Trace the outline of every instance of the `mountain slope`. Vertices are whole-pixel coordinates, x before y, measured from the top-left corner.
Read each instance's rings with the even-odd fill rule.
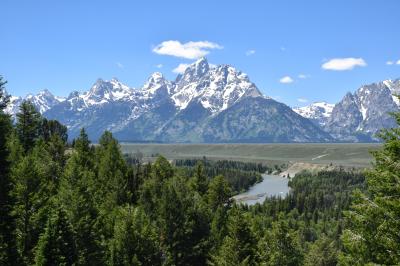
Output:
[[[295,113],[287,106],[283,104],[267,98],[258,97],[256,98],[246,98],[211,119],[204,131],[203,135],[206,142],[317,142],[332,141],[332,138],[309,120]]]
[[[390,112],[400,111],[400,105],[398,99],[393,95],[400,94],[400,79],[396,80],[387,80],[380,82],[362,86],[354,93],[347,93],[343,99],[333,107],[332,114],[327,121],[324,127],[326,131],[332,134],[337,139],[348,141],[371,141],[378,140],[373,136],[382,128],[389,128],[397,126],[394,120],[390,115]]]

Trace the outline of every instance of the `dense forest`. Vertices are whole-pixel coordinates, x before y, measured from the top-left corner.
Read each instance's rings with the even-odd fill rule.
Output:
[[[213,163],[197,161],[193,164],[186,161],[174,166],[160,155],[155,162],[145,164],[137,160],[129,160],[122,154],[118,142],[110,132],[104,132],[96,145],[91,144],[84,129],[71,145],[68,144],[67,128],[56,121],[43,118],[29,102],[23,102],[15,122],[3,112],[9,100],[4,89],[5,82],[0,81],[0,265],[249,265],[400,265],[400,128],[382,131],[383,149],[374,153],[375,161],[373,168],[365,173],[340,171],[322,172],[315,174],[304,172],[297,175],[289,182],[291,190],[286,198],[269,198],[262,204],[251,206],[236,204],[231,198],[234,192],[247,187],[231,181],[223,175],[229,173],[259,173],[267,169],[262,166],[241,164],[230,162]],[[400,124],[400,115],[395,114],[396,121]]]

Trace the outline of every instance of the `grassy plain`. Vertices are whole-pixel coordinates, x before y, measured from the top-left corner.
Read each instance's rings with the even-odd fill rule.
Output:
[[[241,161],[249,161],[269,163],[274,164],[304,162],[304,163],[341,165],[347,167],[369,167],[372,161],[372,157],[369,151],[380,149],[383,145],[374,143],[327,143],[275,144],[150,144],[122,143],[122,149],[124,153],[134,153],[141,152],[146,160],[150,160],[159,154],[164,156],[169,159],[196,158],[200,158],[204,156],[210,159],[225,159]]]

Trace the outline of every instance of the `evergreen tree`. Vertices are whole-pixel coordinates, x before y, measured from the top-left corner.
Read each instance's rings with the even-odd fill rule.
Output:
[[[221,206],[213,213],[211,222],[210,229],[211,240],[213,252],[220,247],[224,239],[227,234],[228,228],[227,230],[228,212],[228,208],[224,206]]]
[[[74,149],[70,158],[69,158],[65,167],[65,171],[60,184],[59,198],[62,203],[66,203],[65,208],[70,221],[76,233],[76,242],[78,253],[78,262],[82,265],[102,265],[105,261],[105,249],[104,236],[102,235],[101,224],[98,223],[99,212],[96,206],[95,199],[96,183],[95,185],[96,178],[94,166],[94,151],[91,145],[85,130],[82,129],[79,137],[75,140]]]
[[[114,235],[110,243],[110,258],[109,264],[117,266],[122,265],[126,266],[133,265],[161,265],[161,254],[159,248],[157,232],[146,215],[139,207],[135,208],[128,206],[123,208],[119,208],[114,229]]]
[[[334,241],[325,236],[322,236],[312,244],[308,252],[305,257],[304,265],[311,266],[315,265],[328,266],[333,266],[337,265],[337,255],[338,251],[335,245]]]
[[[13,191],[16,201],[14,211],[17,217],[17,227],[19,248],[24,260],[27,264],[31,264],[33,260],[33,251],[40,235],[44,229],[48,213],[48,205],[56,192],[56,186],[53,181],[52,173],[53,169],[51,160],[44,147],[46,145],[42,142],[38,142],[31,152],[30,152],[13,165],[12,170],[13,179],[15,180],[15,187]]]
[[[99,143],[99,147],[96,152],[96,160],[98,175],[97,183],[98,187],[96,193],[98,197],[96,201],[100,203],[107,213],[126,199],[126,195],[124,195],[124,189],[126,185],[127,166],[122,154],[117,140],[113,138],[110,132],[106,131],[101,137]]]
[[[5,88],[5,84],[7,84],[7,81],[3,80],[3,78],[0,74],[0,111],[2,111],[3,112],[5,108],[6,108],[9,103],[10,99],[10,97],[6,92]]]
[[[153,164],[152,167],[152,176],[158,180],[161,181],[172,178],[174,174],[174,170],[171,165],[165,157],[161,156],[159,156]]]
[[[113,210],[126,201],[127,195],[125,189],[127,181],[127,166],[122,154],[117,140],[113,138],[112,134],[110,132],[106,131],[101,137],[99,141],[100,146],[96,148],[96,154],[95,165],[97,172],[97,177],[94,183],[95,187],[94,196],[96,207],[99,211],[99,221],[102,225],[103,232],[106,238],[110,238],[113,230],[114,215]]]
[[[204,170],[204,164],[200,161],[196,164],[195,168],[193,184],[194,189],[201,195],[203,196],[207,191],[208,187],[208,179],[206,174]]]
[[[15,200],[11,193],[14,186],[10,172],[10,150],[8,146],[8,139],[12,131],[12,127],[10,117],[3,112],[10,98],[5,93],[4,85],[7,83],[1,79],[3,78],[0,75],[0,265],[9,265],[18,264],[18,257],[15,238],[15,218],[12,212]]]
[[[63,125],[59,122],[56,120],[48,120],[45,118],[43,118],[39,126],[39,132],[38,134],[46,141],[50,141],[51,138],[56,135],[61,139],[64,144],[66,144],[68,139],[67,128],[67,127]]]
[[[41,116],[34,106],[30,101],[23,101],[20,106],[17,115],[17,121],[16,128],[18,136],[23,147],[26,152],[30,151],[34,146],[36,141],[39,137],[39,133],[41,121]]]
[[[49,218],[47,224],[45,231],[40,237],[36,248],[35,261],[35,265],[42,266],[49,265],[74,265],[77,261],[75,241],[74,233],[71,225],[69,222],[65,212],[61,207],[58,207]]]
[[[400,157],[400,127],[382,130],[379,135],[384,142],[383,149],[373,153],[375,159],[374,168],[367,172],[367,194],[360,191],[355,192],[355,198],[350,211],[346,212],[346,220],[348,225],[342,236],[344,251],[341,255],[340,259],[340,263],[344,265],[349,265],[354,264],[358,265],[373,264],[396,265],[400,264]],[[394,114],[394,117],[398,125],[400,125],[400,113]]]
[[[214,177],[211,181],[208,188],[207,194],[208,202],[210,207],[213,212],[219,208],[217,207],[223,206],[230,203],[230,198],[232,195],[231,189],[228,183],[223,176],[219,175],[219,176]]]
[[[207,237],[209,236],[209,229],[207,216],[202,207],[201,203],[201,199],[195,196],[196,194],[191,190],[189,185],[183,177],[174,177],[165,182],[162,188],[161,197],[158,208],[158,225],[160,232],[161,245],[166,255],[166,259],[165,263],[168,265],[204,265],[208,249]]]
[[[260,247],[260,257],[262,264],[267,265],[285,265],[292,266],[301,265],[303,260],[303,254],[301,249],[298,243],[298,239],[290,229],[287,221],[281,216],[279,220],[273,223],[271,232],[268,232],[265,237],[261,240]]]
[[[234,205],[229,214],[228,229],[228,235],[224,239],[222,245],[219,250],[216,256],[214,256],[211,264],[216,265],[257,265],[256,256],[256,252],[255,248],[256,244],[256,240],[252,233],[248,222],[246,218],[242,213],[238,206]]]

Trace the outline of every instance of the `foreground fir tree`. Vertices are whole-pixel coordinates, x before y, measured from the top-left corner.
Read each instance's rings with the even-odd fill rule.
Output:
[[[29,152],[34,146],[39,137],[40,131],[40,126],[42,119],[40,113],[36,109],[32,103],[28,101],[23,101],[19,107],[19,111],[17,115],[17,121],[16,128],[18,136],[23,147],[25,152]]]
[[[234,205],[230,212],[229,216],[228,227],[228,235],[224,239],[222,245],[219,250],[216,256],[213,257],[210,263],[211,265],[222,266],[227,266],[231,265],[234,266],[257,265],[256,254],[256,239],[251,232],[249,224],[246,218],[242,213],[238,206]]]
[[[382,150],[373,153],[375,160],[374,169],[367,173],[367,193],[357,192],[351,210],[346,213],[346,218],[348,225],[342,236],[344,246],[344,250],[340,257],[340,265],[400,265],[400,127],[384,130],[378,135],[384,140],[384,145]],[[399,126],[400,124],[400,113],[393,114]]]
[[[40,237],[38,244],[36,248],[35,265],[41,266],[62,265],[68,266],[76,264],[77,259],[76,253],[75,238],[71,224],[69,222],[65,212],[60,206],[52,214],[49,218],[47,224],[45,231]]]
[[[136,208],[129,206],[119,208],[114,229],[114,235],[110,243],[110,251],[109,264],[117,266],[142,265],[161,265],[161,253],[159,247],[157,232],[144,212],[138,207]]]
[[[287,221],[282,216],[278,221],[274,222],[272,226],[272,230],[266,234],[264,238],[260,240],[259,247],[259,251],[260,255],[261,265],[284,265],[293,266],[302,265],[303,259],[303,254],[298,242],[298,240],[294,232],[290,228]]]
[[[111,219],[114,217],[111,217],[113,209],[122,204],[127,198],[126,194],[124,190],[126,186],[127,166],[122,154],[117,140],[113,138],[112,134],[110,132],[106,131],[101,137],[99,141],[99,146],[96,150],[96,158],[95,167],[97,172],[97,176],[95,184],[96,188],[95,195],[95,201],[101,215],[104,220]],[[111,226],[108,231],[112,231],[112,227],[111,221],[104,221]]]
[[[10,151],[7,142],[12,130],[11,120],[9,116],[3,112],[8,103],[9,97],[6,95],[4,86],[6,83],[0,75],[0,265],[9,265],[18,264],[18,257],[16,245],[15,230],[15,218],[12,212],[15,199],[11,193],[14,186],[10,173]]]
[[[96,186],[95,182],[96,178],[94,167],[94,152],[87,135],[85,131],[81,130],[80,136],[75,141],[73,153],[66,164],[64,174],[60,183],[59,199],[65,206],[66,211],[76,233],[76,241],[78,253],[78,262],[82,265],[102,265],[105,260],[105,248],[104,239],[102,233],[101,226],[98,222],[99,212],[96,206],[94,194]]]
[[[53,164],[43,142],[39,142],[26,156],[22,156],[17,161],[13,163],[12,174],[15,181],[15,186],[13,193],[16,201],[14,206],[14,210],[17,220],[17,238],[20,251],[26,263],[30,265],[33,261],[34,249],[39,237],[45,226],[48,215],[49,206],[51,199],[56,192],[56,186],[53,174]],[[18,142],[14,142],[16,150],[22,150],[23,148],[18,148]]]

